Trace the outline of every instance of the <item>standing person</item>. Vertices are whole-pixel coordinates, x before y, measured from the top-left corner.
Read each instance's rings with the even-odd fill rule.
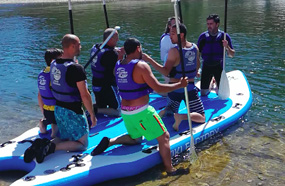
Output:
[[[35,156],[38,163],[41,163],[48,154],[52,153],[56,150],[75,151],[81,151],[86,150],[88,143],[88,137],[89,129],[86,118],[83,112],[82,106],[82,102],[90,114],[92,124],[91,128],[95,126],[97,122],[93,109],[91,96],[87,89],[86,76],[84,69],[81,65],[73,61],[74,57],[80,55],[81,46],[79,38],[72,34],[66,34],[62,40],[63,54],[61,58],[56,60],[51,63],[51,83],[53,95],[56,99],[56,104],[54,112],[57,124],[60,134],[60,138],[56,137],[52,142],[45,138],[43,139],[36,139],[32,146],[27,149],[24,155],[25,162],[30,162]]]
[[[96,148],[92,151],[91,155],[96,155],[101,153],[110,146],[117,144],[133,145],[141,142],[141,137],[144,136],[149,141],[156,138],[158,140],[160,153],[167,172],[171,174],[177,170],[171,165],[171,157],[169,141],[169,134],[163,122],[153,107],[149,105],[149,95],[152,89],[158,92],[167,92],[187,86],[187,77],[175,83],[171,84],[160,84],[153,74],[149,65],[142,60],[142,48],[140,42],[134,38],[129,38],[124,42],[124,47],[126,54],[126,58],[117,62],[115,69],[116,75],[116,79],[122,99],[122,104],[121,109],[122,115],[128,134],[120,137],[111,139],[104,137]]]
[[[179,25],[181,31],[180,35],[181,39],[182,50],[184,58],[184,64],[185,74],[188,79],[188,85],[187,87],[189,99],[190,115],[192,121],[200,123],[205,123],[205,117],[204,108],[201,100],[198,95],[198,91],[194,83],[194,79],[200,66],[199,53],[197,46],[193,43],[186,41],[187,27],[183,24]],[[151,64],[154,68],[165,76],[169,75],[170,79],[170,84],[178,82],[182,76],[182,66],[179,51],[179,47],[177,46],[169,50],[168,56],[166,62],[164,66],[161,65],[148,56],[146,54],[143,59]],[[168,93],[167,101],[168,103],[165,109],[158,114],[162,117],[169,112],[174,113],[175,122],[173,125],[174,130],[179,131],[179,126],[182,120],[188,120],[187,114],[179,114],[178,111],[181,101],[185,99],[184,89],[182,88]],[[178,44],[178,40],[176,28],[176,25],[172,25],[171,31],[171,35],[170,35],[172,43]]]
[[[165,31],[160,38],[160,52],[161,62],[162,60],[165,64],[167,58],[168,52],[170,49],[176,46],[176,44],[173,44],[171,41],[170,36],[170,32],[171,26],[175,24],[175,17],[169,17],[165,28]]]
[[[203,32],[199,37],[198,42],[198,46],[201,56],[203,60],[201,80],[201,95],[204,96],[209,93],[209,86],[213,76],[214,76],[217,88],[219,88],[220,81],[221,75],[223,68],[223,47],[225,47],[229,57],[234,57],[235,51],[233,48],[230,36],[226,33],[226,40],[224,40],[224,31],[219,30],[220,20],[219,16],[216,14],[212,14],[207,17],[207,23],[208,31]]]
[[[168,55],[168,51],[172,48],[176,46],[176,44],[174,44],[171,42],[170,35],[170,30],[172,25],[175,24],[175,17],[169,17],[165,28],[165,31],[160,38],[160,52],[161,62],[162,60],[164,65],[165,63]],[[166,76],[164,76],[165,82],[166,83],[170,82],[169,81],[169,78]]]
[[[118,58],[122,58],[119,54],[115,47],[119,39],[118,31],[114,34],[93,60],[91,64],[92,76],[93,74],[92,81],[92,87],[95,97],[97,110],[98,108],[98,113],[116,116],[120,116],[120,99],[115,79],[114,70],[115,65],[118,59]],[[104,31],[103,38],[104,42],[108,37],[114,30],[113,28],[109,28]],[[96,51],[99,50],[101,44],[97,44],[92,47],[91,52],[92,57]]]
[[[50,65],[53,60],[58,58],[62,56],[63,51],[60,49],[55,48],[51,48],[46,50],[44,58],[47,66],[39,73],[38,78],[38,90],[39,88],[38,97],[38,103],[43,114],[44,118],[40,120],[39,126],[41,134],[42,133],[46,133],[47,131],[47,125],[50,124],[52,129],[51,138],[55,138],[58,131],[58,130],[55,119],[54,113],[54,109],[56,102],[55,98],[53,97],[52,92],[50,88],[51,84],[50,83]]]

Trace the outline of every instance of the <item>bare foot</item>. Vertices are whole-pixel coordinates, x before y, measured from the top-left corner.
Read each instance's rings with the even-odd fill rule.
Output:
[[[179,131],[179,126],[182,121],[182,116],[180,114],[176,113],[174,115],[175,122],[172,127],[174,127],[172,128],[176,131]]]
[[[41,119],[39,123],[39,128],[41,133],[46,133],[47,132],[46,127],[43,122],[43,119]]]

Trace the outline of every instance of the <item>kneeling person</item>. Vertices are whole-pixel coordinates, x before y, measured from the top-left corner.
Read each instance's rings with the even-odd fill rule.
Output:
[[[184,78],[177,82],[172,84],[161,84],[154,76],[149,65],[142,60],[141,61],[143,55],[140,42],[134,38],[130,38],[125,41],[124,46],[127,55],[125,59],[118,61],[115,68],[116,80],[122,100],[121,105],[121,114],[128,132],[128,134],[120,137],[111,139],[104,137],[97,147],[93,150],[91,154],[94,155],[100,154],[110,146],[117,144],[133,145],[141,142],[142,136],[145,136],[147,140],[152,140],[156,138],[158,140],[160,153],[167,172],[172,173],[176,171],[171,162],[171,155],[169,141],[169,134],[163,122],[152,106],[148,105],[149,101],[149,94],[154,90],[159,93],[165,93],[187,86],[187,79]]]

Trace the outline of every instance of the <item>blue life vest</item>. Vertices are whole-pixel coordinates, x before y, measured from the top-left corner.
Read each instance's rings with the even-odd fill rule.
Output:
[[[52,106],[56,104],[56,101],[54,97],[53,96],[50,86],[50,71],[46,69],[45,69],[41,71],[38,76],[38,86],[39,92],[42,98],[44,104],[50,106]]]
[[[200,51],[202,54],[203,64],[205,64],[208,66],[214,66],[222,63],[223,59],[223,46],[222,41],[224,38],[224,32],[220,30],[218,30],[218,32],[216,36],[211,36],[208,31],[205,32],[200,35],[199,39],[200,43],[201,41],[205,43],[202,44],[204,44],[202,50]],[[229,46],[233,47],[231,45],[230,39],[228,34],[225,36],[228,38],[226,38],[229,42]]]
[[[92,61],[91,66],[92,73],[94,78],[104,78],[105,67],[102,66],[100,62],[102,57],[104,53],[111,50],[112,49],[106,48],[104,48],[100,50],[96,57],[94,57]],[[99,49],[99,45],[97,44],[93,46],[90,53],[90,57],[92,57]]]
[[[197,48],[196,44],[192,43],[192,47],[188,48],[184,48],[182,49],[184,60],[184,64],[185,76],[189,79],[195,78],[195,77],[197,73],[196,67],[197,69]],[[183,77],[182,68],[182,64],[181,62],[175,67],[173,67],[169,75],[169,77],[179,79],[182,77]],[[179,51],[179,47],[178,46],[174,47]]]
[[[139,59],[135,59],[126,64],[122,64],[121,65],[120,60],[116,63],[115,69],[115,73],[117,85],[119,89],[120,97],[121,95],[122,99],[129,100],[133,100],[144,96],[147,95],[153,91],[146,83],[142,84],[137,84],[139,83],[134,82],[132,75],[133,75],[133,70],[135,66],[139,61]]]
[[[72,87],[67,84],[66,79],[66,74],[68,66],[75,64],[73,61],[67,62],[62,63],[64,64],[60,64],[56,63],[56,59],[55,61],[51,63],[51,80],[52,92],[56,100],[63,102],[81,102],[81,98],[80,93],[77,87]]]

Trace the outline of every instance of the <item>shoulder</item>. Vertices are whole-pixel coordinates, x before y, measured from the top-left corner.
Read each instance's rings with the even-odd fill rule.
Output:
[[[135,64],[134,69],[136,72],[137,73],[142,73],[148,71],[152,70],[151,69],[150,67],[145,61],[141,60],[139,61]]]
[[[203,38],[206,37],[206,36],[208,32],[209,31],[204,31],[206,32],[201,33],[199,37],[199,38]]]
[[[77,73],[85,72],[83,66],[79,64],[75,63],[69,66],[68,67],[68,71],[71,71]]]

